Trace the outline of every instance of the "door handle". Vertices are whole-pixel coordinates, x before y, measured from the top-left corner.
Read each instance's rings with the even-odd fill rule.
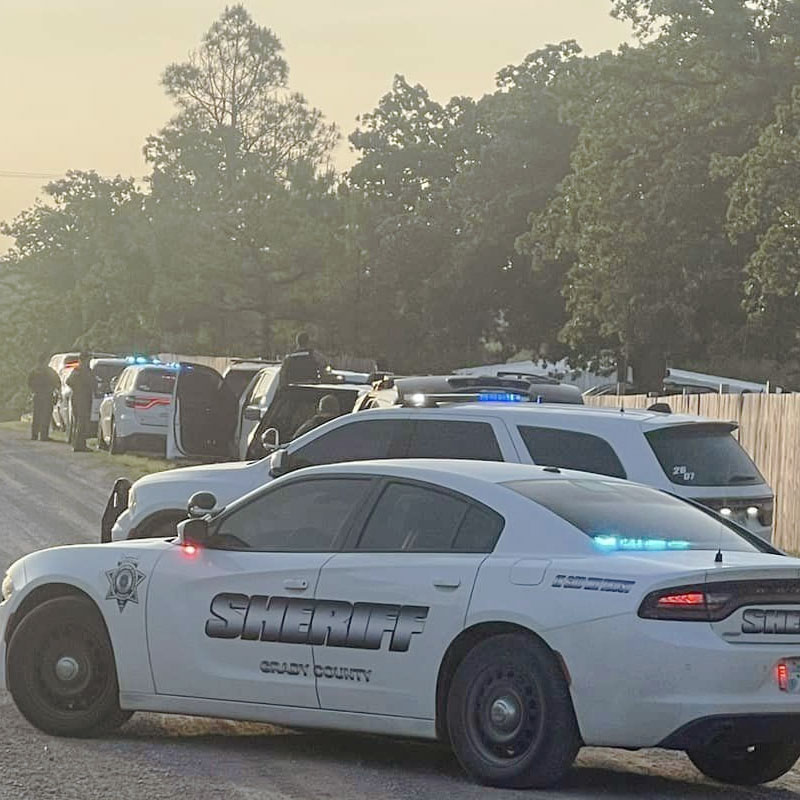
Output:
[[[283,584],[286,589],[293,590],[306,590],[308,587],[308,583],[306,580],[298,579],[286,579]]]
[[[442,589],[457,589],[461,584],[460,579],[456,578],[448,579],[450,578],[434,578],[433,583],[434,587]]]

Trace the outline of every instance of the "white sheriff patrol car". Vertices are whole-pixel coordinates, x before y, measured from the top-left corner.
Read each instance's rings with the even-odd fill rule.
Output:
[[[392,460],[311,468],[280,478],[215,515],[183,522],[178,539],[60,547],[31,554],[12,565],[3,581],[0,632],[5,684],[23,715],[50,734],[87,735],[115,728],[136,710],[208,716],[446,740],[467,772],[479,782],[506,787],[544,787],[560,781],[582,745],[683,749],[706,776],[735,784],[766,783],[790,769],[800,753],[800,563],[699,505],[639,484],[553,468],[471,461]]]
[[[490,460],[556,466],[629,479],[694,499],[720,512],[769,541],[772,534],[773,492],[733,435],[737,425],[693,416],[645,411],[605,409],[579,405],[521,402],[523,396],[496,391],[460,397],[471,402],[434,401],[430,395],[410,393],[408,406],[396,406],[344,415],[296,439],[269,458],[238,464],[213,464],[172,470],[138,479],[132,486],[124,480],[117,483],[108,504],[101,528],[101,541],[174,534],[176,522],[184,518],[188,498],[197,491],[212,491],[223,505],[268,482],[279,473],[303,467],[357,460],[400,457]]]

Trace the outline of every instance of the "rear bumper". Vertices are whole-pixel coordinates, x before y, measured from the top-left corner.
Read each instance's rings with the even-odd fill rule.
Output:
[[[706,739],[722,732],[731,735],[762,736],[763,719],[780,721],[794,735],[795,719],[800,736],[800,695],[780,691],[775,676],[776,663],[785,658],[800,658],[800,641],[777,644],[730,644],[715,633],[709,623],[641,620],[630,614],[556,630],[544,635],[549,645],[563,657],[571,678],[571,694],[582,737],[587,746],[684,748],[685,742]]]
[[[800,742],[800,713],[776,713],[772,714],[753,714],[718,716],[712,716],[694,720],[675,731],[658,744],[661,748],[680,750],[718,745],[745,746],[778,742]]]

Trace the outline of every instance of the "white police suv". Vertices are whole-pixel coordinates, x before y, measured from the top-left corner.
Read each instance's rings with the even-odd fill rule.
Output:
[[[144,477],[132,485],[122,479],[114,487],[101,524],[102,541],[173,534],[175,523],[184,517],[187,499],[196,491],[209,490],[224,504],[268,482],[277,474],[303,467],[364,459],[409,458],[471,459],[557,466],[633,480],[694,499],[725,514],[769,541],[772,529],[773,492],[733,435],[736,425],[692,416],[643,411],[601,409],[579,405],[529,402],[529,395],[495,390],[484,392],[472,384],[465,393],[436,394],[407,391],[402,405],[347,414],[295,440],[269,458],[239,464],[216,464],[178,469]],[[421,388],[416,379],[408,379],[410,389]]]
[[[129,449],[163,449],[166,444],[168,423],[172,404],[173,385],[177,374],[177,365],[139,357],[123,370],[117,379],[112,393],[105,396],[99,407],[98,431],[97,435],[99,447],[109,449],[112,454],[122,453]]]
[[[545,787],[561,780],[582,745],[684,749],[700,771],[723,782],[753,784],[772,780],[791,768],[800,753],[800,563],[700,505],[627,481],[546,467],[469,461],[400,460],[331,465],[300,470],[236,501],[220,514],[185,521],[177,539],[69,546],[32,553],[11,566],[2,584],[0,635],[6,686],[27,720],[50,734],[80,736],[104,732],[123,723],[135,710],[211,716],[449,741],[464,769],[479,782],[508,787]],[[214,497],[197,497],[194,505],[214,505]]]

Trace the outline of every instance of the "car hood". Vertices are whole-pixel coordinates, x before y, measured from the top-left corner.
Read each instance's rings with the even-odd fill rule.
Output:
[[[150,498],[161,500],[171,499],[176,495],[175,500],[180,504],[184,504],[193,493],[199,491],[209,491],[215,494],[220,505],[224,504],[270,481],[267,461],[225,463],[196,466],[168,470],[143,477],[133,484],[138,504],[145,502]]]

